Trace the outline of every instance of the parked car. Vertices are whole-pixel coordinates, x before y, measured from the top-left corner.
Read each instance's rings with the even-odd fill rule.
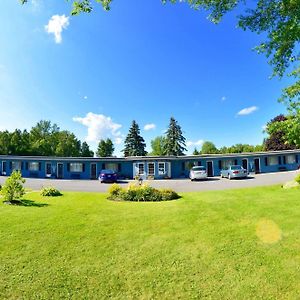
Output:
[[[234,178],[246,178],[248,175],[248,171],[241,166],[239,165],[232,165],[227,168],[222,170],[221,171],[221,178],[225,177],[229,179],[230,180]]]
[[[195,166],[190,170],[189,177],[191,180],[192,181],[194,180],[207,179],[207,175],[206,168],[202,166]]]
[[[108,169],[102,169],[100,173],[98,178],[101,183],[106,182],[117,182],[118,178],[117,173],[115,171]]]

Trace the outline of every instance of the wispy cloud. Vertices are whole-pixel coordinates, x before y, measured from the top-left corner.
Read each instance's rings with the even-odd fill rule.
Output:
[[[226,96],[222,96],[221,101],[223,102],[227,100],[227,97]]]
[[[151,124],[147,124],[144,126],[144,130],[147,131],[152,130],[156,128],[156,125],[153,123],[149,123]]]
[[[46,32],[49,34],[54,34],[55,42],[59,44],[60,43],[62,42],[62,31],[68,27],[69,25],[69,17],[67,17],[64,15],[53,15],[46,26],[45,27]]]
[[[86,100],[89,98],[86,96],[84,96],[83,99]]]
[[[186,143],[187,147],[198,146],[202,146],[204,142],[204,140],[200,140],[196,141],[187,141]]]
[[[72,121],[77,122],[87,127],[88,131],[86,141],[93,142],[97,142],[101,139],[112,138],[116,144],[121,144],[123,136],[119,130],[122,126],[122,125],[115,123],[110,117],[100,114],[95,114],[90,112],[84,117],[74,117]]]
[[[239,116],[241,116],[248,115],[258,110],[258,107],[256,106],[250,106],[252,107],[248,107],[241,110],[236,114]]]

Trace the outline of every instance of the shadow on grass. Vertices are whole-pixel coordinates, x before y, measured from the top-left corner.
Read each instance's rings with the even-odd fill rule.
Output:
[[[50,205],[46,203],[40,203],[30,200],[23,199],[21,200],[16,200],[8,201],[4,201],[4,204],[19,206],[32,207],[44,207]]]

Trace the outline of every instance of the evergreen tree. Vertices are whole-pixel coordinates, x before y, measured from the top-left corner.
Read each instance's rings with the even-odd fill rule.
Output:
[[[184,155],[184,151],[188,150],[184,147],[186,147],[185,143],[186,139],[183,135],[181,128],[177,121],[172,117],[171,116],[168,129],[166,133],[166,137],[164,151],[165,155],[172,155],[177,156]]]
[[[99,142],[97,152],[97,156],[100,157],[111,157],[113,154],[114,150],[114,146],[112,140],[109,138],[105,139],[107,140],[101,139]]]
[[[193,155],[199,155],[201,153],[195,148],[194,147]]]
[[[139,125],[137,124],[135,120],[133,120],[132,124],[129,130],[129,132],[125,140],[125,147],[122,151],[124,152],[125,157],[128,156],[145,156],[147,153],[145,149],[146,145],[144,140],[140,133]]]
[[[83,142],[81,146],[80,156],[83,157],[92,157],[94,156],[94,152],[90,150],[89,145],[88,146],[87,142]]]

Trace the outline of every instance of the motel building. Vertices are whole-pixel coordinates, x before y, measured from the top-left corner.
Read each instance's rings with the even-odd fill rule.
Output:
[[[222,169],[230,165],[241,165],[250,172],[257,173],[264,173],[286,171],[299,169],[300,161],[300,150],[293,150],[246,153],[234,154],[219,154],[187,156],[173,156],[157,157],[153,156],[137,157],[127,157],[119,158],[115,157],[99,158],[52,157],[32,156],[20,156],[0,155],[0,175],[5,176],[9,176],[13,170],[20,170],[23,177],[34,178],[79,179],[97,179],[99,174],[102,169],[111,169],[117,172],[120,179],[132,179],[137,177],[145,179],[168,179],[187,178],[189,175],[189,170],[194,166],[205,166],[209,177],[219,176]]]

